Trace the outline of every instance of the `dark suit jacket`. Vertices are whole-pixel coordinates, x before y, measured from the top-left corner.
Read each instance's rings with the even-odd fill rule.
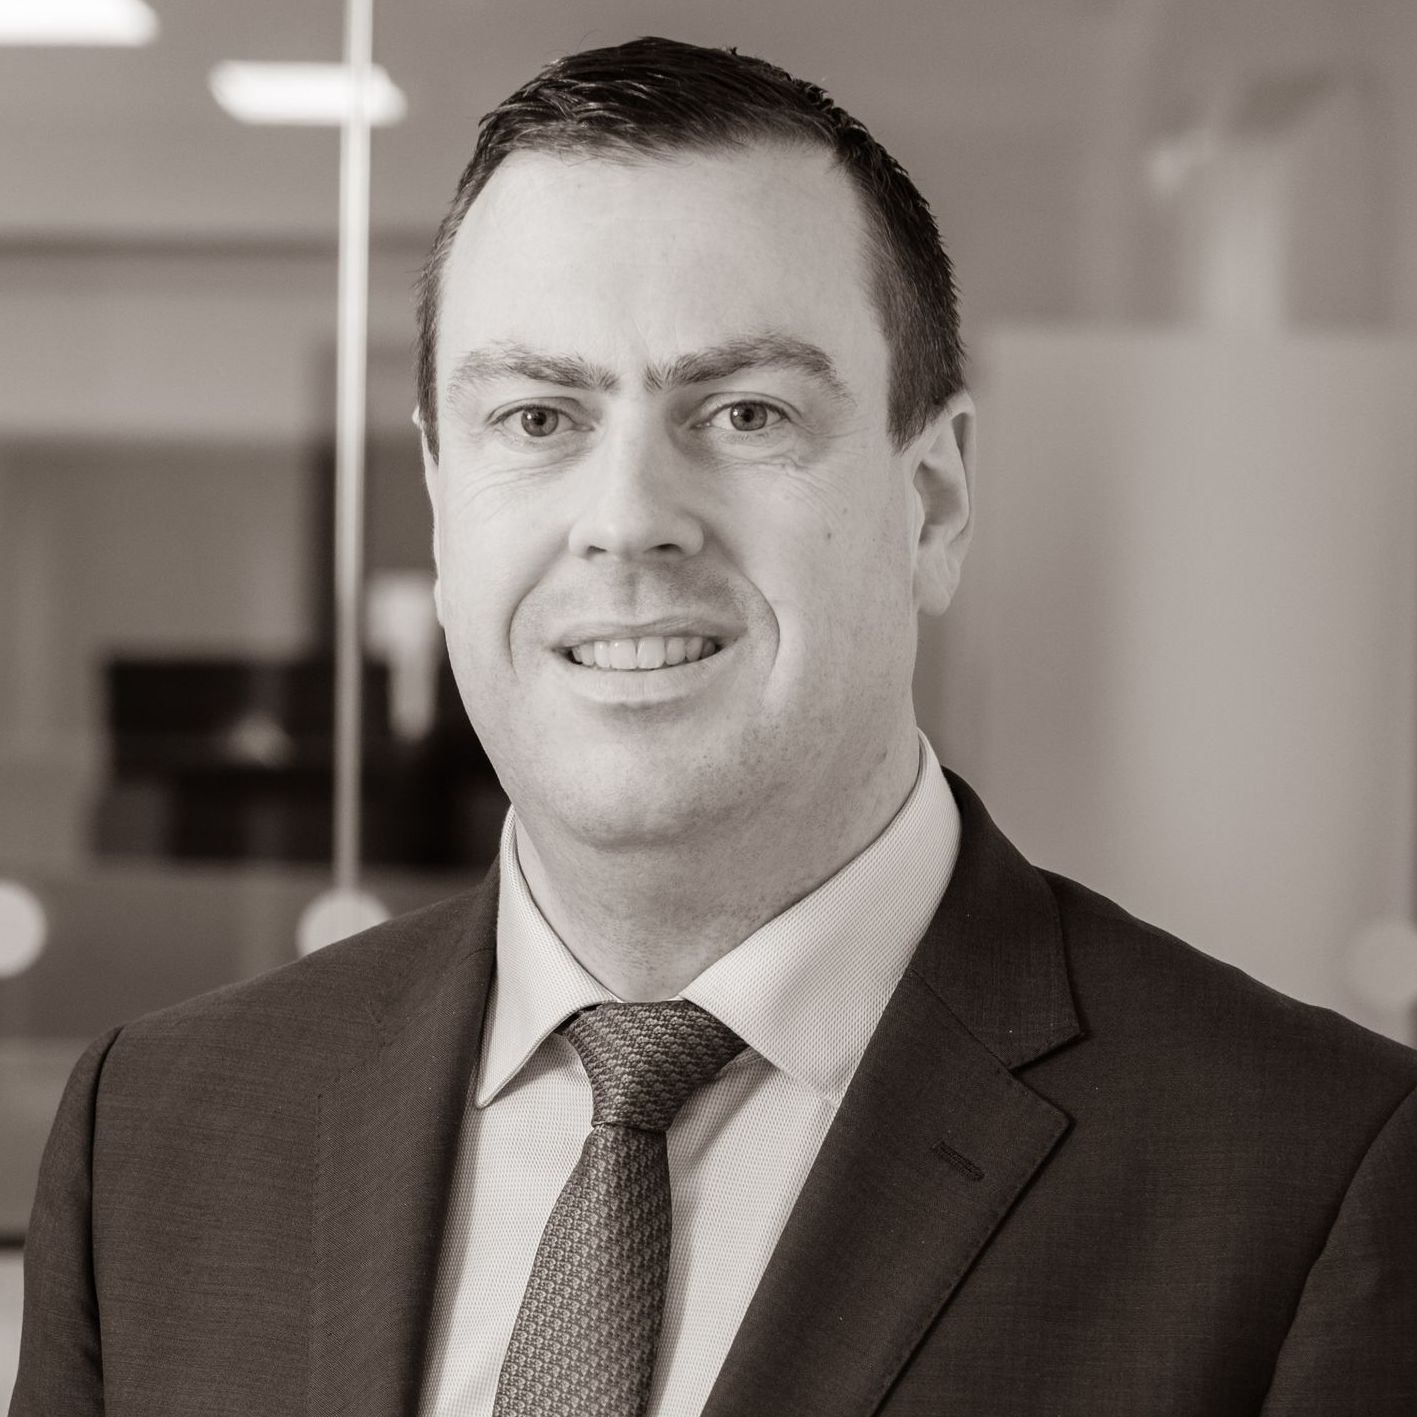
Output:
[[[961,854],[947,895],[872,1040],[730,1352],[706,1410],[710,1417],[921,1417],[938,1414],[1116,1417],[1417,1413],[1417,1054],[1278,995],[1020,858],[961,781],[951,779],[964,818]],[[26,1309],[15,1417],[193,1417],[197,1414],[410,1414],[416,1405],[443,1214],[494,956],[496,879],[471,894],[389,923],[285,969],[141,1020],[95,1043],[71,1079],[47,1152],[26,1257]]]

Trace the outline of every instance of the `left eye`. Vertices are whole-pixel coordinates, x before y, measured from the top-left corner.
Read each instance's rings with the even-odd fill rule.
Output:
[[[717,410],[708,421],[713,424],[726,417],[728,426],[735,432],[756,432],[763,431],[783,420],[783,415],[777,408],[763,402],[746,400],[732,403]]]

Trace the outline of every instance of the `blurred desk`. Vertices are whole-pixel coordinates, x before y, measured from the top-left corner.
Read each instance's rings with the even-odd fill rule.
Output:
[[[320,657],[285,659],[189,657],[152,659],[116,658],[105,666],[105,691],[110,775],[96,803],[92,844],[100,856],[213,862],[262,861],[316,865],[331,859],[333,795],[333,663]],[[476,736],[468,726],[451,672],[444,660],[429,665],[429,720],[413,737],[399,737],[390,715],[391,674],[383,663],[363,665],[362,798],[361,860],[372,865],[416,870],[480,869],[494,857],[507,801]]]

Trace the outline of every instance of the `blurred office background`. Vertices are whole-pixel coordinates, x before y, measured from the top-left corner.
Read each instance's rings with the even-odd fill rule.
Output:
[[[440,663],[427,600],[429,531],[410,413],[411,282],[485,110],[542,62],[567,50],[654,32],[761,53],[826,86],[902,159],[932,201],[959,271],[981,421],[978,536],[956,608],[923,630],[917,689],[922,724],[1024,850],[1287,992],[1409,1037],[1417,976],[1412,915],[1417,843],[1417,4],[1394,0],[725,0],[707,8],[668,0],[400,0],[377,15],[374,50],[405,102],[373,144],[364,847],[368,888],[395,911],[473,883],[492,854],[503,802]],[[8,1392],[19,1291],[17,1262],[40,1148],[65,1074],[87,1040],[111,1024],[294,958],[301,914],[328,882],[333,444],[338,140],[334,128],[240,123],[214,101],[208,75],[222,61],[338,61],[341,4],[151,0],[158,29],[138,45],[0,43],[0,1241],[0,1397]]]

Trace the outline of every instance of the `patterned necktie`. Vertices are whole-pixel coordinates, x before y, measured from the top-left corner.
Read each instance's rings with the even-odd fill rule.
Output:
[[[688,1097],[744,1048],[742,1040],[714,1017],[686,1000],[649,1004],[603,1004],[578,1015],[563,1030],[582,1060],[594,1094],[592,1125],[580,1157],[546,1224],[500,1374],[493,1417],[641,1417],[647,1403],[656,1360],[668,1272],[672,1213],[665,1132]]]

